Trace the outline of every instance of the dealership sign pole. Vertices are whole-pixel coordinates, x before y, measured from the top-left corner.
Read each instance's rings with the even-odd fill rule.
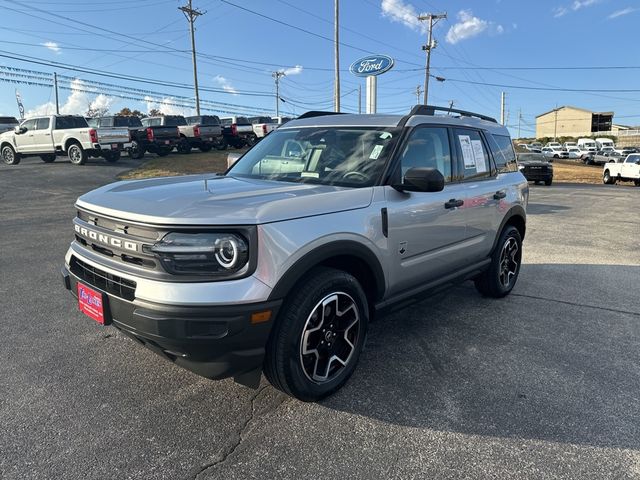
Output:
[[[394,59],[386,55],[372,55],[360,59],[351,64],[349,70],[353,75],[366,78],[366,114],[372,114],[377,112],[377,76],[386,72],[394,66]]]

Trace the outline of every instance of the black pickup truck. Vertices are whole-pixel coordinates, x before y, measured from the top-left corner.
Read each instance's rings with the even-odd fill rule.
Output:
[[[92,120],[95,127],[127,127],[131,135],[132,145],[128,152],[129,156],[134,159],[139,159],[143,157],[146,152],[155,153],[160,156],[164,156],[168,155],[180,139],[179,133],[176,127],[155,126],[155,122],[146,122],[149,120],[155,120],[156,117],[141,119],[136,116],[114,115],[116,116],[107,116]]]

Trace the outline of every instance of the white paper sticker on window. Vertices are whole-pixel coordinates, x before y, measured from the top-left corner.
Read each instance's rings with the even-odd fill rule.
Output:
[[[465,169],[472,169],[476,168],[475,158],[471,142],[470,136],[466,135],[458,135],[459,141],[461,148],[464,161]]]
[[[377,160],[379,157],[384,147],[383,145],[375,145],[370,155],[369,159],[372,159]]]
[[[471,140],[473,151],[475,159],[476,169],[478,173],[483,173],[487,171],[483,148],[481,140]]]

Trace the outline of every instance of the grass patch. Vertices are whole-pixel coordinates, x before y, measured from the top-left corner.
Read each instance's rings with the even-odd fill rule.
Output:
[[[553,162],[554,170],[554,182],[567,183],[601,184],[602,184],[602,177],[603,167],[600,165],[586,165],[579,161],[561,160],[556,160]]]

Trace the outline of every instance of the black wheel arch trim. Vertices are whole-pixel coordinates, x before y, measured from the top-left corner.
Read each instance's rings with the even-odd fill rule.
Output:
[[[365,263],[368,268],[372,271],[375,288],[375,296],[377,300],[383,297],[386,287],[384,271],[377,257],[369,248],[362,244],[351,240],[338,240],[319,247],[306,254],[298,260],[287,270],[274,287],[270,295],[268,300],[280,299],[286,297],[291,290],[300,279],[311,269],[332,258],[344,256],[352,256]]]
[[[499,240],[501,234],[505,227],[509,222],[509,221],[515,217],[519,217],[523,224],[523,229],[521,232],[521,239],[524,240],[526,231],[526,213],[524,208],[519,205],[515,205],[506,213],[497,232],[491,251],[493,252]]]

